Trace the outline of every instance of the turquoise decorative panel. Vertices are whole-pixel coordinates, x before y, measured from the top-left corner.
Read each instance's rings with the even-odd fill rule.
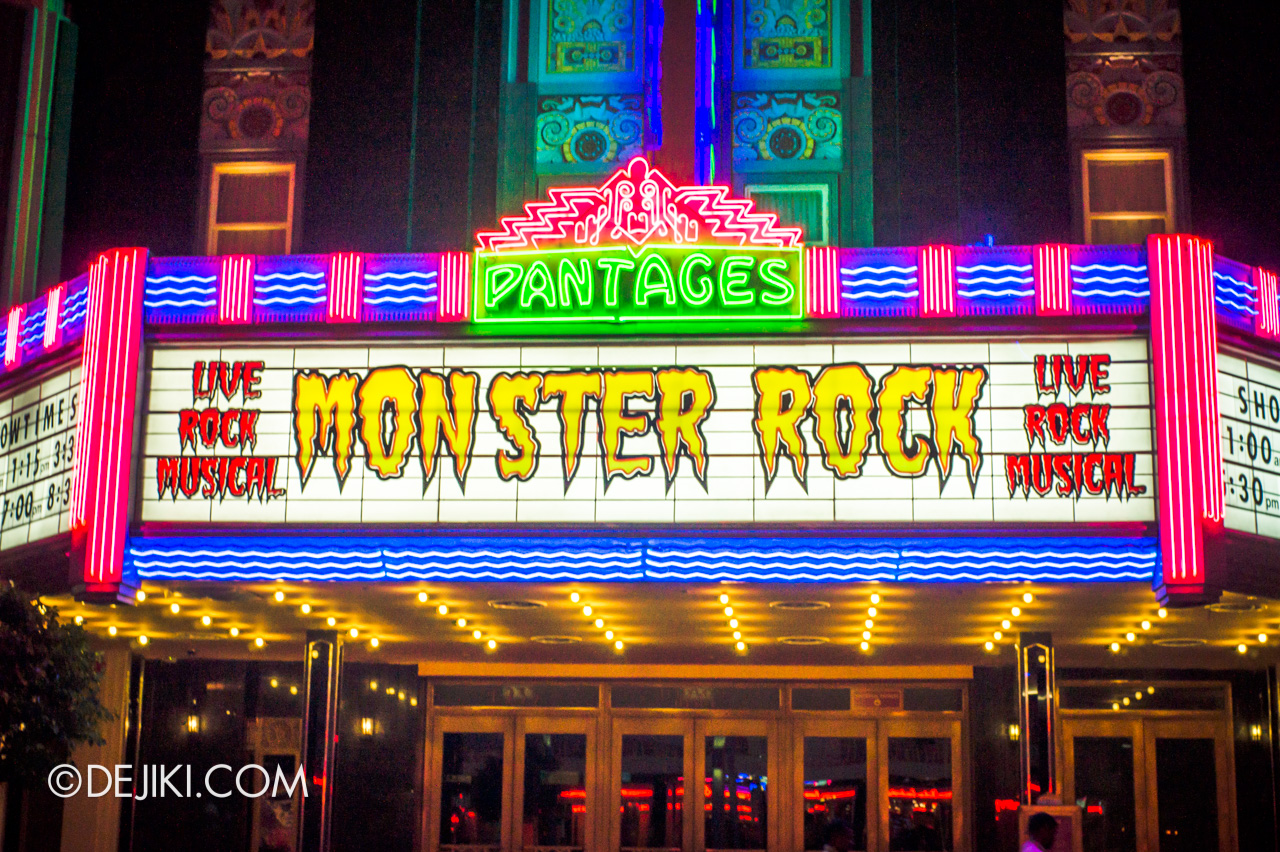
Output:
[[[839,92],[749,92],[733,94],[733,160],[735,164],[757,161],[789,161],[840,160],[842,153],[842,118]]]
[[[642,97],[638,95],[607,95],[595,96],[577,95],[539,98],[537,105],[536,132],[536,161],[539,168],[569,164],[607,164],[627,160],[642,153]]]
[[[628,72],[633,71],[637,26],[634,0],[549,0],[546,8],[547,34],[546,52],[547,72],[553,74]]]
[[[746,70],[801,69],[824,69],[832,67],[832,15],[829,0],[745,0],[742,14],[741,67]]]

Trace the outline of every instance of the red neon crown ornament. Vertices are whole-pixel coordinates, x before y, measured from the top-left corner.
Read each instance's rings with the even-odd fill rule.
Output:
[[[727,186],[678,186],[642,157],[636,157],[597,187],[564,187],[547,189],[550,201],[525,203],[525,215],[502,218],[500,230],[476,234],[481,249],[491,251],[625,244],[639,246],[652,242],[683,244],[754,245],[792,247],[801,246],[801,228],[779,225],[776,214],[757,212],[751,199],[730,198]]]

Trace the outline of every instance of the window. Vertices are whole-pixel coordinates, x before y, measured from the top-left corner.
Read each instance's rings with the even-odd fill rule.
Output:
[[[1083,195],[1085,242],[1091,244],[1129,244],[1143,242],[1149,234],[1174,232],[1175,224],[1171,154],[1167,151],[1088,151],[1083,153]]]
[[[826,245],[830,242],[828,232],[830,185],[824,184],[745,184],[744,195],[753,201],[757,211],[775,213],[781,225],[802,227],[804,242],[808,245]]]
[[[295,166],[291,163],[214,163],[210,193],[207,251],[210,255],[231,254],[287,254],[291,251]]]

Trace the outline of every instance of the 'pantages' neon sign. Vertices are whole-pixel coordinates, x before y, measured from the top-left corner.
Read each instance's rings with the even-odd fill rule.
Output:
[[[780,226],[774,214],[756,212],[751,200],[729,198],[724,186],[678,186],[638,157],[599,186],[549,189],[550,202],[527,203],[525,215],[503,219],[501,231],[479,233],[474,280],[474,318],[476,322],[595,321],[800,318],[804,312],[803,250],[800,229]]]

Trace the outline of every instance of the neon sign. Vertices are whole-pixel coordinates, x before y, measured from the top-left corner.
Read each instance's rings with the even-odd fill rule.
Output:
[[[598,187],[550,188],[550,202],[527,203],[525,215],[503,219],[501,231],[479,233],[475,267],[473,308],[475,322],[598,321],[801,318],[804,314],[804,257],[799,228],[781,227],[774,214],[755,212],[752,200],[730,198],[724,186],[678,186],[638,157]]]

